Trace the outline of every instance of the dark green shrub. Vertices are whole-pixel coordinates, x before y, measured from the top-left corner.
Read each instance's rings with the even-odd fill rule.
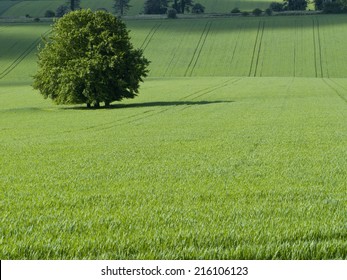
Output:
[[[270,10],[271,8],[271,10],[276,12],[280,12],[284,10],[284,5],[281,3],[276,2],[272,2],[269,7]]]
[[[199,14],[204,13],[205,9],[205,8],[202,4],[198,3],[196,3],[192,8],[192,13]]]
[[[176,19],[177,17],[177,13],[176,9],[172,8],[168,9],[167,13],[167,17],[170,19]]]
[[[243,16],[249,16],[249,12],[245,11],[244,11],[240,14]]]
[[[65,5],[62,5],[58,7],[55,14],[57,15],[55,16],[59,18],[62,17],[69,12],[70,12],[70,8],[69,7]]]
[[[329,14],[334,14],[341,13],[343,12],[341,4],[338,2],[326,2],[323,6],[323,12]]]
[[[236,7],[237,8],[235,8],[230,12],[234,14],[237,13],[241,13],[240,9]]]
[[[48,18],[55,17],[55,12],[51,10],[48,10],[46,11],[44,16]]]
[[[265,11],[265,13],[267,16],[271,16],[273,11],[269,8],[268,7]]]
[[[254,16],[260,16],[263,12],[261,9],[257,8],[253,10],[252,13]]]

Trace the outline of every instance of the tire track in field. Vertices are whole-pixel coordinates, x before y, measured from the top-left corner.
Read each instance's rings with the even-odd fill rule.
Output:
[[[315,77],[319,77],[323,78],[322,56],[320,38],[319,24],[318,20],[313,18],[312,20],[313,28],[313,34],[314,54],[314,59],[315,73]]]
[[[293,54],[294,58],[293,73],[293,77],[296,77],[296,47],[298,40],[298,34],[297,36],[298,28],[298,23],[299,22],[295,21],[295,32],[294,43]]]
[[[37,46],[38,44],[41,40],[41,38],[34,40],[17,58],[7,67],[1,72],[0,73],[0,80],[7,76],[10,73],[29,55]],[[44,36],[49,32],[51,31],[47,31],[47,32],[42,35]]]
[[[256,75],[257,69],[258,67],[260,54],[262,43],[263,33],[264,35],[265,22],[263,21],[259,21],[256,38],[255,41],[252,55],[249,73],[249,77],[253,76],[254,78]],[[254,71],[251,70],[253,70],[254,67]]]
[[[323,76],[322,55],[321,40],[320,31],[320,27],[318,19],[316,19],[317,27],[318,41],[318,45],[319,61],[320,65],[321,77],[323,78],[324,74]]]
[[[314,49],[313,47],[314,51],[314,63],[315,73],[315,77],[318,77],[317,72],[317,67],[316,52],[317,52],[316,47],[315,31],[315,24],[314,19],[312,20],[313,26],[313,41]]]
[[[156,110],[147,110],[143,112],[138,113],[115,120],[101,124],[97,124],[80,129],[71,129],[60,132],[60,134],[67,134],[86,131],[90,131],[90,130],[98,132],[103,131],[119,126],[128,124],[147,119],[154,116],[167,112],[167,111],[176,109],[180,105],[172,105],[162,109]],[[229,83],[234,84],[238,82],[244,78],[242,77],[238,78],[234,78],[224,81],[222,85],[220,84],[210,87],[199,90],[185,96],[178,100],[181,101],[185,101],[189,102],[189,100],[195,100],[200,97],[206,95],[215,91],[221,88],[228,86]],[[34,139],[50,136],[53,134],[44,135],[40,134],[40,135],[33,136],[29,138],[28,137],[24,137],[13,139],[14,141],[18,141]],[[197,94],[198,95],[190,99],[188,98],[192,96]],[[195,105],[187,105],[186,107],[188,108]]]
[[[182,45],[186,42],[185,41],[186,34],[190,34],[191,30],[191,28],[185,31],[184,38],[181,40],[180,41],[178,46],[176,47],[174,52],[166,68],[163,76],[165,77],[168,75],[166,75],[170,68],[172,68],[172,64],[173,64],[177,56],[180,56],[180,52],[176,50],[180,50]],[[172,73],[172,70],[171,71]]]
[[[197,91],[179,99],[181,101],[186,100],[190,97],[194,96],[194,95],[198,94],[198,95],[190,99],[193,100],[194,100],[200,97],[226,86],[230,83],[230,84],[234,84],[243,79],[243,77],[239,77],[241,78],[236,78],[228,79],[222,83],[222,85],[220,84],[205,88]]]
[[[143,112],[111,122],[99,125],[92,126],[78,131],[82,131],[89,130],[93,129],[93,131],[102,131],[113,128],[117,126],[124,125],[128,124],[147,119],[152,117],[166,112],[170,110],[174,110],[179,105],[172,105],[157,111],[155,110],[150,110]],[[183,97],[178,101],[184,101],[195,100],[200,97],[211,93],[219,89],[227,86],[230,84],[234,84],[243,79],[243,77],[232,80],[234,79],[229,79],[224,82],[220,86],[220,84],[214,86],[199,90],[193,93]],[[187,105],[184,109],[190,108],[195,105]],[[74,132],[75,130],[68,132]],[[193,98],[189,98],[193,96]]]
[[[187,75],[191,76],[196,66],[197,62],[198,61],[207,38],[211,28],[212,22],[208,21],[205,25],[202,33],[200,37],[197,45],[195,49],[192,57],[188,65],[184,75],[186,77]]]
[[[336,93],[346,104],[347,102],[347,97],[342,94],[339,90],[330,84],[329,85],[328,81],[334,84],[339,87],[345,91],[347,91],[346,88],[345,88],[341,85],[337,83],[337,82],[330,79],[328,79],[328,80],[324,78],[322,79],[324,83]]]
[[[144,51],[148,46],[155,34],[158,30],[161,27],[162,23],[158,23],[156,24],[152,27],[150,31],[145,38],[145,39],[141,45],[140,48],[141,49]]]
[[[236,38],[234,47],[232,53],[231,57],[230,64],[231,65],[233,61],[235,56],[236,50],[239,44],[239,40],[241,32],[244,26],[244,24],[242,24],[239,29],[238,31],[237,38]]]

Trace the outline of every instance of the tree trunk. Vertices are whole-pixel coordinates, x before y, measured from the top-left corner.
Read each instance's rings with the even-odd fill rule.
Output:
[[[105,101],[105,107],[108,108],[110,107],[110,102],[109,101]]]
[[[97,108],[95,109],[100,108],[100,103],[98,101],[94,103],[94,108]]]
[[[87,103],[87,108],[90,109],[91,108],[91,104],[89,103]]]

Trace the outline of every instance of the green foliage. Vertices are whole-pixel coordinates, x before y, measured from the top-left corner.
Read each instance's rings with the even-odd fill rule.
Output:
[[[167,17],[170,19],[176,19],[177,17],[177,13],[176,9],[172,8],[168,9],[167,13]]]
[[[129,0],[113,0],[115,1],[114,5],[114,9],[116,13],[122,16],[122,15],[126,14],[130,7],[131,7],[129,3],[131,1]]]
[[[205,12],[205,8],[202,4],[198,3],[195,3],[192,8],[192,13],[199,14],[203,13]]]
[[[326,0],[314,0],[315,10],[323,10],[324,5],[325,1]]]
[[[328,14],[332,14],[345,13],[347,12],[347,1],[345,0],[338,0],[340,1],[328,2],[324,2],[323,5],[323,12]]]
[[[179,12],[177,13],[184,13],[185,11],[190,12],[190,10],[193,6],[194,5],[193,0],[174,0],[173,7],[174,8]]]
[[[138,94],[139,83],[147,74],[147,67],[149,63],[142,55],[142,51],[133,48],[125,24],[110,14],[102,11],[98,11],[94,13],[89,10],[80,10],[68,13],[53,26],[52,32],[43,49],[40,50],[38,64],[39,68],[37,73],[34,77],[34,88],[39,90],[45,98],[50,98],[58,104],[78,104],[82,103],[93,104],[97,107],[102,101],[107,105],[114,101],[119,101],[125,98],[133,98]]]
[[[287,10],[306,10],[308,3],[308,1],[306,0],[284,0],[284,8]]]
[[[55,12],[51,10],[47,10],[45,13],[45,17],[49,18],[54,17],[55,17]]]
[[[254,16],[260,16],[263,12],[261,9],[257,8],[253,10],[252,13]]]
[[[244,16],[249,16],[250,13],[247,11],[242,11],[241,15]]]
[[[273,12],[273,10],[269,8],[268,7],[265,11],[265,13],[267,16],[271,16]]]
[[[168,5],[168,0],[146,0],[144,7],[144,13],[147,14],[163,14],[167,13]]]
[[[56,16],[56,17],[60,18],[64,16],[66,14],[70,12],[70,8],[66,5],[62,5],[58,7],[55,14]]]
[[[269,7],[271,10],[276,12],[280,12],[284,10],[284,6],[283,3],[276,2],[272,2]]]
[[[73,11],[77,10],[81,8],[80,5],[80,0],[67,0],[67,4],[69,7],[71,11]]]
[[[236,7],[232,9],[231,13],[241,13],[240,9],[237,7]]]

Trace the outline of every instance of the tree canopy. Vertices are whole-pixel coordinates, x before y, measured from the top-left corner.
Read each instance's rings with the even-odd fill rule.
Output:
[[[120,15],[123,16],[129,9],[131,7],[129,3],[131,1],[129,0],[115,0],[114,7],[115,12]]]
[[[167,12],[168,6],[168,0],[146,0],[145,4],[144,5],[144,13],[147,14],[164,14]]]
[[[33,88],[38,89],[45,98],[50,98],[58,104],[77,104],[86,103],[89,107],[92,103],[97,108],[102,101],[107,106],[114,101],[119,101],[125,98],[133,98],[138,94],[139,84],[147,75],[149,62],[143,55],[142,50],[133,48],[125,24],[119,19],[104,11],[78,10],[67,14],[54,24],[50,36],[44,39],[44,47],[39,50],[38,58],[38,70],[34,77]]]
[[[306,10],[308,3],[308,1],[306,0],[284,0],[285,4],[285,9],[290,10]]]

